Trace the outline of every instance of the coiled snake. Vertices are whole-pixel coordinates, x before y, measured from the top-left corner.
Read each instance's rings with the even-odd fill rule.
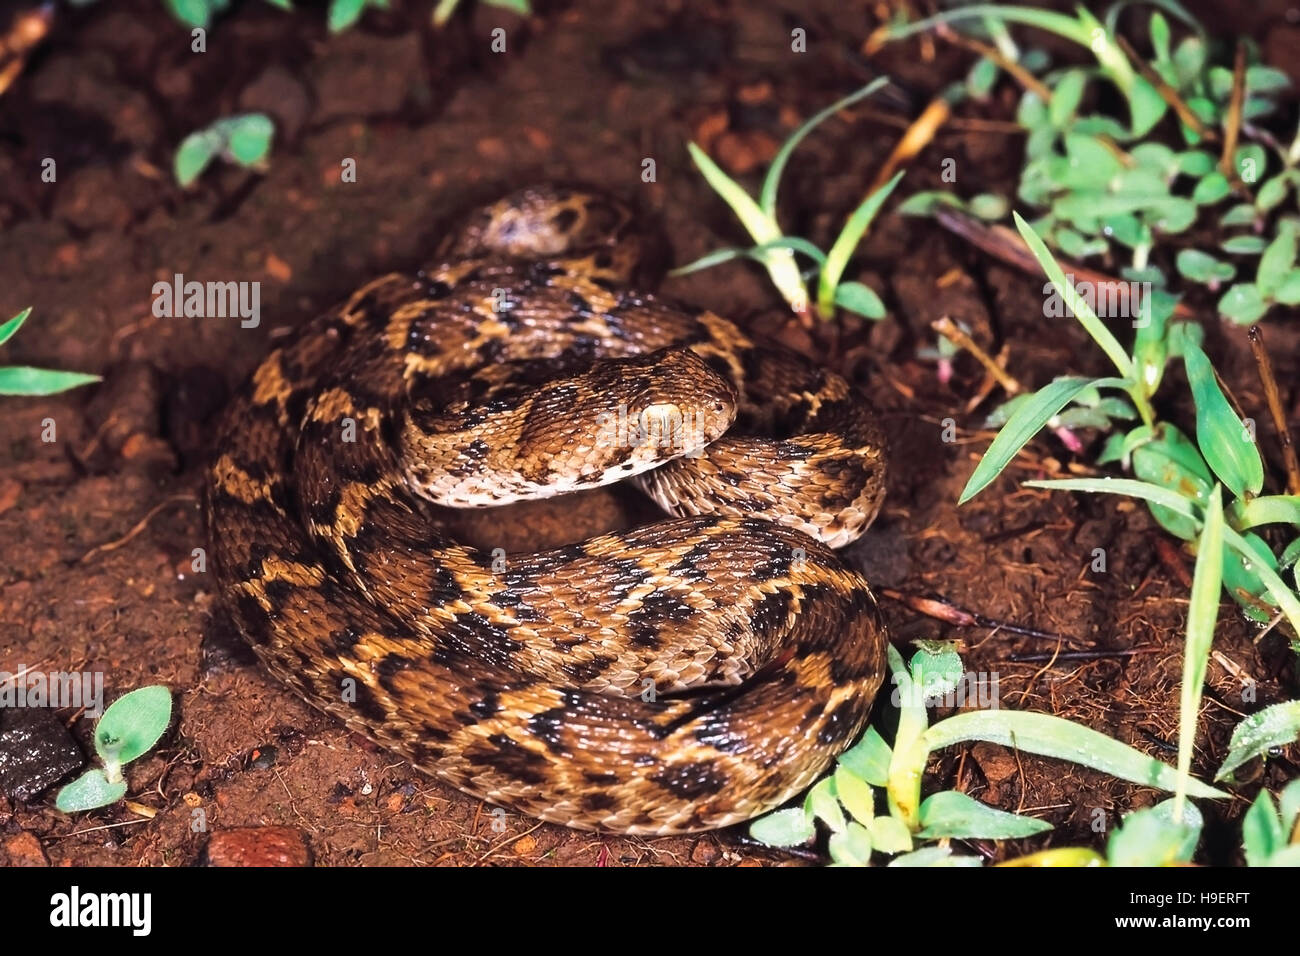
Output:
[[[313,705],[463,791],[531,816],[584,829],[660,835],[725,826],[768,811],[810,785],[864,727],[884,671],[884,633],[868,583],[830,550],[855,539],[876,515],[884,489],[884,443],[871,413],[845,381],[785,349],[754,343],[731,322],[627,289],[641,250],[625,208],[592,193],[539,186],[473,213],[442,245],[436,267],[377,279],[271,352],[229,407],[220,425],[204,501],[220,589],[232,617],[267,669]],[[675,518],[553,550],[504,556],[458,544],[431,520],[427,503],[480,507],[603,484],[630,477]]]

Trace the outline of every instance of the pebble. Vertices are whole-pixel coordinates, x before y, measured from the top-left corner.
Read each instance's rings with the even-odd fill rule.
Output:
[[[204,865],[219,867],[306,867],[312,865],[312,854],[304,833],[294,828],[279,826],[266,826],[220,830],[212,833],[200,862]]]

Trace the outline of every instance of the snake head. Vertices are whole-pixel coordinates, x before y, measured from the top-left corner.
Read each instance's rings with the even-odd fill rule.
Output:
[[[677,347],[609,364],[613,375],[605,394],[620,399],[614,420],[623,424],[622,432],[614,436],[613,444],[626,450],[626,459],[634,463],[635,471],[656,465],[676,457],[697,455],[708,445],[722,436],[733,425],[737,412],[737,395],[731,384],[691,351]],[[624,477],[634,471],[623,464]]]

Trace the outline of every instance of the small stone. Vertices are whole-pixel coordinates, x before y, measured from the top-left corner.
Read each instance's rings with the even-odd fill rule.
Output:
[[[312,854],[305,834],[296,828],[277,826],[267,826],[215,831],[210,838],[200,861],[202,865],[221,867],[306,867],[312,865]]]
[[[276,764],[278,756],[278,748],[268,744],[254,749],[250,755],[249,768],[257,770],[268,769]]]
[[[721,854],[718,845],[711,839],[706,838],[698,842],[692,849],[690,858],[693,863],[700,865],[710,865],[716,861]]]
[[[536,839],[530,835],[525,835],[515,842],[513,849],[514,853],[519,856],[526,856],[532,853],[536,849],[537,843]]]
[[[19,499],[23,486],[21,482],[11,478],[0,480],[0,515],[14,506]]]
[[[49,862],[37,837],[29,832],[23,831],[6,839],[4,843],[4,854],[8,857],[6,865],[14,867],[49,867]]]
[[[84,765],[85,757],[64,726],[47,708],[1,708],[0,713],[0,790],[15,801],[28,802],[56,782]]]

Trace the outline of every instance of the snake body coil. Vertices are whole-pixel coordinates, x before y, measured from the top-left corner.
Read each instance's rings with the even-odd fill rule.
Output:
[[[473,215],[442,247],[438,265],[415,276],[389,275],[367,284],[340,308],[307,325],[263,361],[224,416],[206,488],[207,517],[223,602],[267,669],[315,706],[465,792],[538,818],[584,829],[655,834],[723,827],[772,809],[812,783],[863,728],[883,676],[885,635],[866,581],[829,550],[855,539],[877,512],[885,483],[881,433],[862,400],[843,380],[788,351],[755,343],[728,321],[627,290],[639,251],[623,207],[593,194],[542,187],[515,194]],[[545,552],[497,556],[452,541],[430,518],[428,503],[480,507],[604,484],[628,476],[676,517]]]

